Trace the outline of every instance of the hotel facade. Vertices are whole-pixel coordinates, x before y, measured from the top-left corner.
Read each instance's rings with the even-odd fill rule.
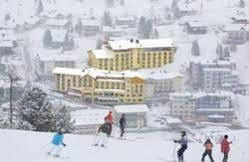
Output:
[[[109,41],[105,44],[104,44],[102,49],[98,50],[92,50],[88,51],[88,65],[94,68],[113,71],[134,70],[145,68],[157,68],[174,62],[174,56],[176,49],[171,39],[156,39],[140,40],[136,40],[130,39],[132,40],[119,40]]]

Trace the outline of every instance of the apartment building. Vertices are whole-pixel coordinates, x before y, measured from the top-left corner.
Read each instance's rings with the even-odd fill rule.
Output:
[[[218,91],[220,92],[212,93],[208,93],[200,92],[192,93],[188,92],[180,93],[173,93],[170,95],[170,99],[171,115],[179,117],[183,119],[191,119],[194,121],[208,121],[206,120],[215,121],[232,121],[235,115],[235,110],[233,102],[234,98],[234,94],[232,92],[222,91]]]
[[[92,102],[103,104],[107,104],[129,103],[127,104],[134,103],[143,103],[144,99],[144,90],[145,82],[142,76],[135,72],[128,71],[120,72],[109,71],[91,68],[87,69],[58,68],[55,68],[53,72],[55,76],[56,82],[56,88],[58,92],[67,93],[73,90],[74,92],[77,91],[80,93],[80,97],[87,101]]]
[[[102,49],[98,50],[92,50],[88,51],[89,58],[88,62],[89,66],[99,69],[114,71],[135,70],[145,68],[156,68],[161,67],[164,65],[169,64],[174,62],[175,47],[173,41],[170,39],[158,39],[140,40],[136,40],[130,39],[132,40],[117,40],[109,41],[104,45]]]
[[[219,89],[226,90],[236,90],[239,80],[238,76],[238,72],[236,70],[236,63],[235,63],[231,61],[220,61],[216,60],[212,61],[198,60],[192,59],[190,62],[190,81],[193,88],[198,89],[204,90],[209,92],[214,91]]]

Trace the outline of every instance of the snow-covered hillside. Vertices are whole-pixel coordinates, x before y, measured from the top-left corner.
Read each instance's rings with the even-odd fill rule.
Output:
[[[52,134],[48,133],[40,133],[24,131],[18,131],[0,130],[0,141],[1,145],[0,149],[1,155],[0,159],[4,162],[59,162],[63,161],[70,162],[113,162],[165,162],[174,159],[173,153],[174,149],[174,144],[171,140],[177,136],[175,133],[160,132],[162,133],[132,134],[128,134],[129,138],[137,139],[135,141],[117,140],[119,139],[110,138],[107,148],[100,148],[91,146],[94,139],[94,135],[65,135],[65,142],[67,145],[63,151],[61,158],[47,157],[46,152],[50,146],[44,147],[52,138]],[[240,161],[241,162],[246,162],[249,160],[249,156],[246,152],[249,140],[247,136],[249,132],[247,129],[242,131],[233,131],[228,133],[233,142],[229,159],[232,162]],[[199,162],[203,149],[203,144],[194,141],[189,143],[189,146],[185,156],[186,162]],[[222,156],[220,152],[220,145],[215,143],[213,153],[216,161],[221,161]]]

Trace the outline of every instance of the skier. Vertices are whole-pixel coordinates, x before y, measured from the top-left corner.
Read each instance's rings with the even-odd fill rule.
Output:
[[[175,143],[177,143],[181,144],[181,148],[177,151],[177,154],[179,162],[183,162],[184,157],[184,153],[187,148],[187,143],[188,143],[186,135],[186,132],[184,131],[181,132],[182,138],[179,140],[174,140]]]
[[[100,126],[97,133],[98,133],[97,135],[97,139],[96,139],[94,147],[95,146],[101,145],[99,146],[104,147],[105,147],[107,143],[108,139],[108,138],[111,134],[112,129],[111,128],[111,123],[107,120],[106,119],[105,123]]]
[[[230,144],[232,144],[232,142],[228,142],[228,135],[225,135],[221,143],[221,151],[224,155],[223,160],[223,162],[227,162],[228,158],[228,154],[230,150]]]
[[[121,133],[120,136],[122,138],[124,134],[125,130],[126,123],[126,119],[125,114],[122,114],[122,115],[119,122],[120,126]]]
[[[204,162],[204,160],[207,154],[209,157],[211,162],[214,162],[212,155],[212,149],[213,145],[210,139],[207,139],[205,143],[204,144],[205,148],[206,148],[204,153],[203,153],[201,161]]]
[[[108,121],[112,124],[113,124],[113,120],[112,111],[109,111],[108,115],[105,117],[105,122],[107,120]]]
[[[49,150],[48,155],[53,155],[55,157],[59,157],[60,155],[61,150],[62,152],[63,147],[64,147],[67,145],[63,143],[63,139],[64,137],[62,131],[57,131],[59,132],[55,134],[52,140],[52,147],[50,151]]]

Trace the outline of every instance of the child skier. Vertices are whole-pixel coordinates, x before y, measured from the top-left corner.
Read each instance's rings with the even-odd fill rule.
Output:
[[[205,150],[205,151],[202,156],[202,160],[200,161],[204,162],[206,155],[208,155],[210,159],[211,162],[214,162],[212,155],[212,149],[213,145],[210,139],[207,139],[205,143],[204,142]]]
[[[221,143],[221,151],[224,155],[223,160],[223,162],[227,162],[228,158],[228,154],[230,150],[230,144],[233,142],[228,142],[228,135],[225,135]]]
[[[101,145],[99,146],[104,147],[105,147],[108,141],[108,138],[111,134],[112,129],[111,128],[111,123],[107,120],[106,119],[105,123],[100,126],[98,130],[98,134],[97,138],[95,142],[95,146]]]
[[[126,123],[126,119],[125,114],[122,114],[122,115],[119,122],[120,126],[120,130],[121,132],[120,137],[122,138],[124,134],[125,130]]]
[[[187,148],[187,143],[188,143],[186,135],[186,133],[187,132],[183,131],[181,133],[182,138],[179,140],[174,140],[175,143],[179,143],[181,146],[181,147],[177,152],[177,154],[179,162],[183,162],[184,157],[184,153]]]
[[[63,139],[64,137],[62,131],[59,131],[59,132],[55,134],[52,140],[52,147],[50,151],[49,150],[48,155],[53,155],[55,157],[59,157],[60,155],[60,153],[64,146],[65,148],[66,144],[63,143]]]

